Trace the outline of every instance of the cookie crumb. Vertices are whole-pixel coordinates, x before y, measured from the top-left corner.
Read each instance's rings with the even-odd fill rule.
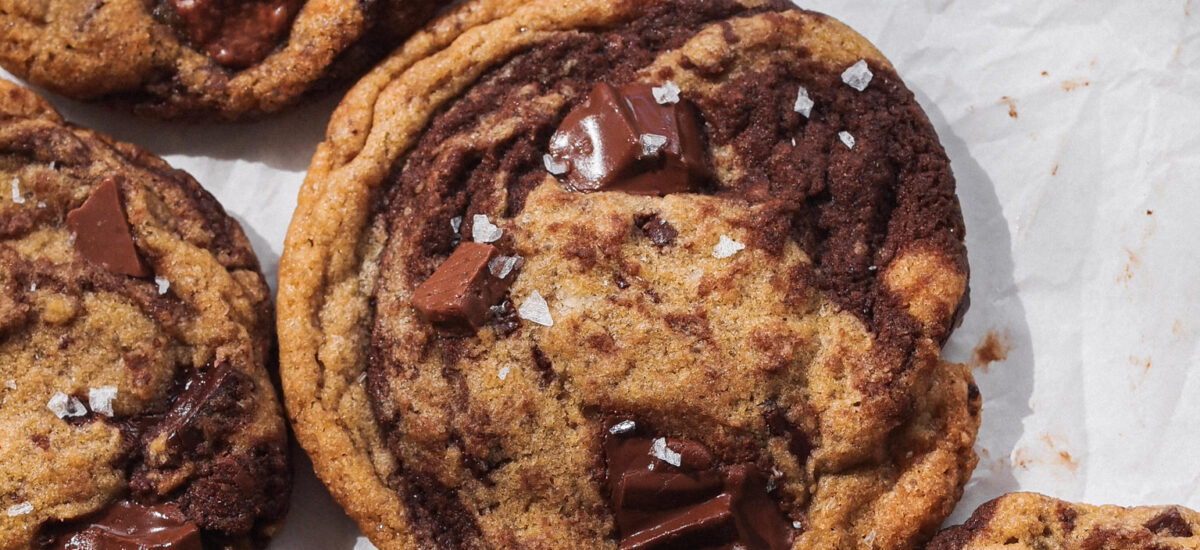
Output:
[[[472,236],[474,241],[482,243],[490,243],[499,240],[503,233],[502,229],[491,223],[487,215],[477,214],[473,216]]]
[[[660,437],[654,440],[652,445],[651,454],[655,457],[678,468],[681,464],[681,454],[667,447],[665,438]]]
[[[552,155],[548,154],[543,154],[543,162],[546,169],[549,173],[556,176],[565,174],[568,170],[566,162],[556,161]]]
[[[530,295],[518,309],[518,315],[522,318],[547,327],[553,326],[553,320],[547,303],[538,291],[534,290]]]
[[[849,132],[845,131],[840,131],[838,136],[841,142],[849,149],[853,149],[856,143],[855,139]]]
[[[651,91],[656,101],[660,104],[673,104],[679,101],[679,94],[681,90],[671,81],[667,81],[660,87],[653,87]]]
[[[94,412],[108,416],[113,416],[112,402],[116,398],[118,390],[115,386],[103,386],[90,389],[88,397],[89,402],[89,406]]]
[[[815,103],[810,97],[806,87],[800,86],[798,90],[798,94],[794,106],[795,112],[802,114],[804,117],[809,118],[811,114],[811,110]]]
[[[721,259],[730,257],[736,254],[745,248],[745,245],[728,237],[727,235],[721,235],[718,243],[713,250],[713,255],[717,258]]]
[[[28,514],[34,511],[34,506],[29,502],[24,502],[10,506],[7,510],[7,516],[14,517]]]
[[[497,375],[500,380],[502,381],[506,379],[510,372],[510,367],[505,366],[500,368]]]
[[[47,407],[59,418],[78,417],[87,414],[87,410],[79,400],[60,391],[55,393],[47,403]]]
[[[656,134],[643,134],[639,137],[642,148],[642,153],[644,157],[650,157],[658,154],[667,142],[667,137]]]
[[[636,423],[631,420],[625,420],[616,424],[609,428],[609,433],[615,435],[619,435],[632,432],[636,427]]]
[[[165,277],[157,276],[154,279],[157,286],[157,291],[159,295],[163,295],[167,293],[167,292],[170,287],[170,283]]]
[[[19,177],[14,176],[11,182],[12,190],[12,199],[13,203],[18,204],[24,204],[26,200],[21,193]]]
[[[841,75],[843,82],[860,92],[865,90],[873,78],[873,74],[869,68],[865,60],[860,60],[845,70]]]

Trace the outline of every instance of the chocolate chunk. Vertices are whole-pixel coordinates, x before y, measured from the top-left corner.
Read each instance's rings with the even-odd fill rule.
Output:
[[[1189,524],[1182,516],[1177,508],[1171,508],[1166,511],[1161,513],[1145,524],[1145,528],[1156,534],[1161,536],[1184,537],[1193,537],[1193,532]]]
[[[605,83],[595,85],[585,104],[569,112],[550,141],[549,153],[555,164],[566,165],[566,185],[569,190],[587,192],[605,190],[618,190],[634,194],[659,195],[696,190],[709,174],[705,158],[698,113],[691,103],[682,99],[677,103],[660,104],[655,100],[651,86],[639,83],[630,84],[618,89]]]
[[[678,235],[678,231],[669,223],[661,218],[657,215],[643,215],[635,217],[635,223],[650,239],[653,244],[661,248],[672,244]]]
[[[177,465],[186,456],[196,454],[209,454],[210,449],[201,448],[222,440],[230,428],[229,423],[235,422],[243,415],[245,406],[243,400],[250,391],[253,383],[247,376],[225,362],[194,372],[184,385],[183,390],[170,409],[150,434],[151,440],[165,435],[163,451],[148,454],[146,461],[155,466]]]
[[[188,521],[178,508],[167,504],[144,506],[125,501],[113,505],[92,520],[69,525],[55,539],[51,548],[55,550],[124,550],[128,549],[149,550],[169,549],[174,550],[202,550],[201,537],[196,525]]]
[[[666,448],[679,455],[679,465],[675,466],[654,456],[654,440],[638,436],[625,437],[608,433],[605,443],[609,491],[619,533],[621,550],[648,549],[726,549],[740,546],[750,550],[784,550],[790,547],[792,527],[766,490],[767,480],[752,463],[718,467],[710,451],[698,442],[680,439],[666,439]]]
[[[102,182],[82,205],[67,214],[67,225],[75,237],[74,246],[84,258],[112,272],[142,278],[152,274],[138,254],[129,224],[122,205],[116,178],[110,176]]]
[[[506,267],[499,265],[494,270],[488,266],[498,255],[497,249],[491,245],[473,242],[464,242],[459,245],[447,260],[440,265],[431,276],[414,290],[412,304],[426,321],[431,323],[439,330],[455,334],[472,333],[488,321],[491,306],[499,302],[515,278],[520,261]],[[498,274],[506,275],[502,279]]]
[[[277,45],[289,28],[292,20],[300,8],[303,0],[166,0],[170,10],[162,10],[172,25],[186,42],[205,53],[223,66],[234,68],[243,68],[251,66],[265,58]]]

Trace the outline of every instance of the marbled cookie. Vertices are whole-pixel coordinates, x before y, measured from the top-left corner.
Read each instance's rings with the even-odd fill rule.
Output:
[[[964,524],[944,530],[927,546],[927,550],[1200,550],[1200,513],[1177,506],[1151,506],[1139,507],[1099,506],[1067,502],[1035,493],[1010,493],[981,505]]]
[[[0,0],[0,66],[31,82],[70,97],[119,104],[151,116],[169,118],[241,118],[269,113],[296,102],[309,90],[357,76],[397,45],[444,3],[434,0]]]
[[[274,363],[271,295],[249,242],[238,225],[194,179],[141,149],[65,123],[41,97],[0,80],[0,396],[0,548],[111,549],[261,548],[281,524],[289,499],[291,481],[286,426],[267,368]]]
[[[861,37],[833,19],[782,2],[713,0],[530,2],[486,24],[464,19],[494,4],[475,1],[442,19],[360,82],[340,106],[312,164],[287,240],[281,271],[279,324],[285,395],[296,433],[326,485],[380,548],[746,548],[912,548],[930,537],[956,501],[973,467],[980,398],[965,367],[940,360],[940,349],[962,311],[968,285],[963,226],[949,163],[928,120],[886,59]]]

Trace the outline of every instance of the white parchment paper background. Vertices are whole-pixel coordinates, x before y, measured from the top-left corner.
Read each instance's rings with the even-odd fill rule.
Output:
[[[1126,504],[1177,503],[1200,509],[1200,51],[1200,1],[1184,0],[1011,0],[1006,2],[934,0],[902,2],[811,0],[806,6],[840,18],[877,44],[896,66],[933,121],[952,161],[967,224],[972,307],[944,353],[952,360],[972,363],[984,398],[983,423],[978,439],[979,467],[951,521],[962,521],[976,505],[1009,490],[1033,490],[1072,500]],[[245,227],[273,284],[288,222],[305,169],[337,98],[331,97],[272,120],[246,125],[180,125],[145,121],[51,96],[52,101],[72,120],[148,148],[196,176]],[[370,548],[312,475],[308,461],[298,452],[297,487],[287,528],[271,547],[281,549]]]

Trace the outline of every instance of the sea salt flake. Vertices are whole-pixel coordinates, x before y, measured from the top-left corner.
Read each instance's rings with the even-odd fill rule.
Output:
[[[717,258],[721,259],[730,257],[736,254],[745,248],[745,245],[732,239],[725,235],[721,235],[718,244],[714,246],[713,255]]]
[[[801,114],[806,118],[810,117],[812,108],[815,104],[814,102],[810,97],[806,88],[802,86],[799,86],[797,98],[794,104],[794,111]]]
[[[494,276],[500,279],[504,279],[515,269],[524,263],[523,258],[519,256],[505,256],[501,255],[491,260],[488,264],[489,272]]]
[[[19,178],[14,176],[11,182],[12,192],[12,201],[16,204],[23,204],[27,201],[22,194],[20,188],[20,183]]]
[[[506,379],[510,372],[510,368],[506,366],[499,369],[497,376],[502,381]]]
[[[792,523],[792,527],[797,530],[802,528],[803,526],[802,522],[797,521],[793,521]]]
[[[31,292],[36,292],[38,286],[36,282],[32,282],[30,285],[29,290]]]
[[[51,161],[49,165],[49,169],[52,171],[56,170],[57,164],[57,162],[55,161]]]
[[[103,386],[90,389],[88,397],[89,406],[95,413],[111,416],[113,415],[112,403],[116,398],[118,390],[115,386]]]
[[[546,170],[553,175],[561,175],[567,173],[568,167],[565,162],[555,160],[553,156],[549,154],[543,154],[543,162]]]
[[[869,68],[865,60],[860,60],[845,70],[841,75],[843,82],[860,92],[866,89],[873,77],[873,74]]]
[[[654,440],[652,444],[651,455],[661,460],[678,468],[681,464],[681,454],[667,447],[665,438],[660,438]]]
[[[462,215],[451,218],[450,222],[453,232],[457,234],[460,230],[463,219]]]
[[[7,516],[14,517],[28,514],[34,511],[34,506],[29,502],[24,502],[10,506],[7,510]]]
[[[642,153],[643,157],[648,157],[657,155],[666,144],[668,139],[666,136],[655,134],[643,134],[639,136],[642,149]]]
[[[157,286],[157,291],[159,295],[163,295],[167,292],[170,287],[170,283],[165,277],[157,276],[154,279]]]
[[[11,390],[15,390],[17,389],[17,385],[15,381],[16,380],[9,379],[5,384],[6,387]]]
[[[625,420],[615,424],[609,428],[610,434],[616,435],[625,434],[633,431],[636,427],[636,423],[631,420]]]
[[[87,414],[87,410],[79,400],[60,391],[55,393],[47,403],[47,407],[59,418],[78,417]]]
[[[856,143],[855,139],[849,132],[845,131],[840,131],[838,136],[841,142],[849,149],[853,149]]]
[[[673,104],[679,101],[679,94],[681,90],[672,81],[667,81],[660,87],[652,87],[652,94],[658,104]]]
[[[547,303],[538,291],[534,290],[529,296],[521,305],[518,310],[518,315],[522,318],[547,327],[553,326],[553,320]]]
[[[484,243],[489,243],[497,241],[502,236],[503,232],[499,227],[491,223],[487,215],[477,214],[473,216],[472,236],[474,241]]]

